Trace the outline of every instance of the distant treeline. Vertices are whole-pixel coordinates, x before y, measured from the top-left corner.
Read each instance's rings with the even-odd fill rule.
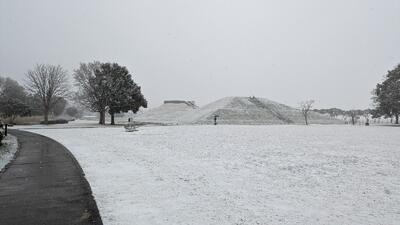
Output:
[[[323,114],[327,114],[332,117],[343,116],[349,116],[354,115],[361,116],[372,115],[373,111],[372,109],[366,109],[360,110],[362,109],[350,110],[344,110],[337,108],[331,108],[327,109],[313,109],[314,112],[317,112]]]
[[[99,124],[105,124],[105,114],[109,113],[111,117],[111,124],[114,124],[114,116],[124,112],[133,111],[134,113],[138,111],[140,107],[147,107],[147,101],[141,91],[141,87],[134,82],[130,73],[127,68],[116,63],[103,63],[95,61],[91,63],[81,63],[79,67],[73,72],[74,83],[77,88],[76,92],[72,91],[67,71],[58,65],[38,64],[31,70],[27,71],[24,86],[22,86],[16,81],[7,77],[0,77],[0,116],[8,123],[13,123],[17,117],[28,117],[38,115],[43,115],[43,123],[49,124],[49,116],[58,116],[65,113],[71,117],[75,117],[79,115],[81,110],[75,107],[67,107],[69,101],[94,112],[99,112],[100,116]]]
[[[0,77],[0,116],[8,123],[13,123],[17,116],[23,117],[26,116],[30,117],[33,116],[43,116],[43,111],[40,96],[34,94],[29,92],[25,87],[21,85],[16,81],[8,77]],[[54,100],[54,103],[49,111],[52,116],[59,116],[64,113],[72,117],[77,116],[78,114],[78,109],[72,106],[67,108],[67,101],[64,97],[60,97],[56,96]]]

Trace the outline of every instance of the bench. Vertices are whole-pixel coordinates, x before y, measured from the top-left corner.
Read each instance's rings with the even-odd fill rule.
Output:
[[[132,132],[137,131],[136,126],[134,123],[127,123],[129,124],[125,124],[124,127],[126,132]]]

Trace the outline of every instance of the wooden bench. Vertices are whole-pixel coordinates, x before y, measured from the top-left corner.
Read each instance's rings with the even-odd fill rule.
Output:
[[[127,123],[129,124],[125,124],[124,127],[126,132],[132,132],[137,131],[136,126],[134,123]]]

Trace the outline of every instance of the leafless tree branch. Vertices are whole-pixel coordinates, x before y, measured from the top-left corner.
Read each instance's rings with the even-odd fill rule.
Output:
[[[307,100],[309,101],[304,101],[300,103],[300,108],[305,120],[305,124],[307,125],[309,124],[308,121],[308,116],[310,109],[311,111],[312,106],[315,101],[313,100]]]
[[[32,94],[37,96],[41,99],[43,110],[45,123],[48,123],[48,116],[49,112],[54,106],[57,102],[60,97],[67,97],[69,93],[69,89],[67,73],[61,66],[48,65],[44,64],[37,64],[33,70],[29,70],[26,75],[25,88]]]

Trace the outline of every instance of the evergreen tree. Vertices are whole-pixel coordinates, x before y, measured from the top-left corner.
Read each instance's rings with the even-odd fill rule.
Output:
[[[7,98],[9,99],[4,99],[0,100],[0,110],[1,116],[5,118],[9,118],[9,122],[12,124],[17,116],[26,116],[30,114],[30,110],[28,106],[21,101],[15,98]]]
[[[396,124],[399,124],[400,106],[400,63],[396,68],[387,72],[389,73],[385,76],[385,80],[381,83],[378,83],[374,91],[374,95],[373,99],[376,105],[376,109],[374,111],[374,116],[377,117],[382,116],[391,117],[395,117]]]
[[[131,75],[126,67],[121,66],[116,63],[105,63],[101,65],[101,70],[104,76],[106,76],[108,80],[107,84],[108,84],[109,95],[108,106],[108,111],[111,117],[111,124],[114,126],[115,122],[114,118],[116,113],[127,112],[131,109],[135,114],[139,109],[141,107],[147,107],[147,102],[142,93],[141,94],[141,89],[133,80]]]
[[[0,116],[4,118],[8,118],[12,124],[17,116],[23,116],[30,115],[30,108],[27,103],[29,102],[28,97],[23,86],[19,85],[18,82],[10,78],[6,78],[0,77]]]

